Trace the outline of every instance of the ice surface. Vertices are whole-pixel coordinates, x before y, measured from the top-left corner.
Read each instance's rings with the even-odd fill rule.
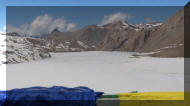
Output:
[[[184,91],[184,58],[162,58],[142,57],[138,58],[132,57],[133,53],[125,52],[109,52],[93,51],[95,52],[90,52],[56,53],[51,53],[52,57],[48,59],[35,61],[16,64],[7,64],[7,89],[19,88],[35,86],[47,86],[47,87],[55,85],[60,86],[74,87],[79,86],[86,86],[91,88],[97,91],[103,91],[106,93],[115,93],[128,92],[137,90],[141,92],[146,91]]]

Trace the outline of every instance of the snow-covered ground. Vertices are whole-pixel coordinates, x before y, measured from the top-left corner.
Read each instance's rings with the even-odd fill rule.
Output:
[[[52,57],[48,59],[35,61],[16,64],[7,64],[7,89],[19,88],[35,86],[55,86],[53,85],[62,86],[72,87],[81,86],[86,86],[91,88],[97,91],[103,91],[106,93],[115,93],[128,92],[137,90],[141,92],[146,91],[184,91],[184,58],[159,58],[145,57],[135,58],[131,55],[134,53],[124,52],[109,52],[93,51],[95,52],[90,52],[56,53],[51,53]]]

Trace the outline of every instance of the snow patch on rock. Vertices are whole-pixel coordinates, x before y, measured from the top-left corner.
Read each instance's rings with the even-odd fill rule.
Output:
[[[87,48],[89,48],[89,46],[78,40],[77,42],[78,44],[86,49]]]
[[[42,59],[49,57],[50,57],[50,54],[42,47],[40,45],[38,46],[28,41],[26,37],[7,36],[6,37],[6,57],[7,55],[6,59],[6,63],[11,63],[11,64],[15,63],[19,63],[29,61],[35,60]]]

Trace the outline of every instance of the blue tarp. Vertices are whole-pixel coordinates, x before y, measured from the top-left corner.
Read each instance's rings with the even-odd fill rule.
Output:
[[[26,106],[35,106],[39,105],[40,106],[47,105],[51,106],[52,105],[57,106],[55,105],[60,105],[60,106],[64,104],[64,106],[95,106],[95,103],[98,98],[104,93],[102,92],[94,92],[94,90],[90,89],[87,87],[80,87],[70,88],[59,86],[54,86],[49,88],[43,87],[33,87],[29,88],[15,89],[7,91],[6,92],[6,100],[4,103],[4,105],[9,106],[13,105],[22,106],[28,105]],[[2,94],[0,99],[2,99],[1,102],[5,99],[5,93],[0,93]]]
[[[0,91],[0,106],[3,104],[6,98],[6,92],[4,91]]]

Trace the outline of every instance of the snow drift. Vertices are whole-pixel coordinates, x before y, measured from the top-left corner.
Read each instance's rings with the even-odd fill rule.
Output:
[[[52,53],[52,58],[47,59],[43,60],[29,62],[18,64],[7,64],[7,89],[19,88],[35,86],[45,86],[49,87],[54,85],[59,86],[75,87],[80,86],[86,86],[95,90],[96,91],[102,91],[106,93],[117,93],[128,92],[137,90],[141,92],[146,91],[148,92],[153,91],[184,91],[184,58],[161,58],[145,57],[141,57],[137,58],[132,56],[133,53],[125,52],[100,52],[95,51],[93,52],[84,52],[62,53]]]

